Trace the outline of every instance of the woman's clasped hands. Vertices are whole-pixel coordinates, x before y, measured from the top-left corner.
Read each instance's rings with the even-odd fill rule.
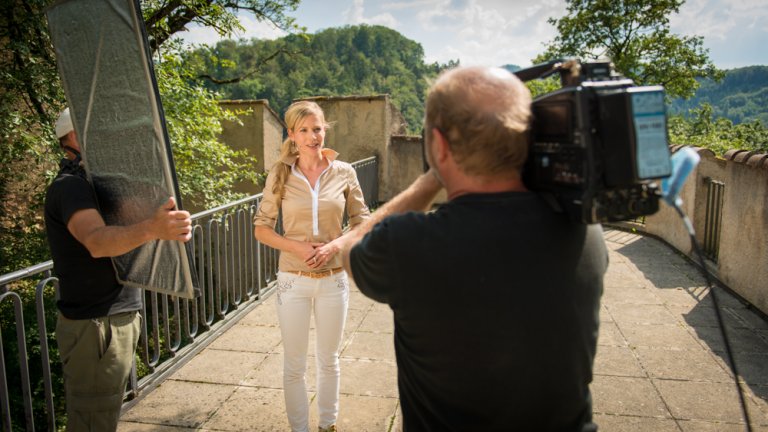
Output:
[[[339,250],[339,248],[333,241],[328,243],[318,243],[310,242],[305,244],[311,246],[311,250],[305,250],[303,255],[305,263],[311,268],[316,269],[321,268],[327,264]]]

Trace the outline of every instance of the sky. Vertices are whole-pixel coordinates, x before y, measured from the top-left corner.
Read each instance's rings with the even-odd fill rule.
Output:
[[[460,60],[462,65],[480,65],[497,66],[513,64],[523,67],[530,66],[533,58],[544,50],[544,45],[556,37],[556,30],[546,19],[565,16],[565,0],[303,0],[297,10],[288,14],[311,33],[327,28],[363,24],[386,26],[421,44],[424,50],[426,62],[446,63],[450,60]],[[764,0],[686,0],[679,13],[670,17],[670,27],[673,33],[684,36],[703,36],[710,58],[718,68],[729,69],[753,65],[768,65],[768,3]],[[234,38],[247,38],[273,39],[286,34],[269,24],[256,22],[252,16],[240,15],[241,22],[246,30],[237,34]],[[220,38],[213,30],[192,26],[182,37],[188,42],[213,44]]]

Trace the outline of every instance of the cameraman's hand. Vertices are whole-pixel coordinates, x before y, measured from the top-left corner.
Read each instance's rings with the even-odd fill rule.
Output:
[[[155,238],[166,240],[173,240],[185,242],[190,240],[192,235],[191,218],[190,213],[186,211],[176,209],[175,199],[171,196],[167,202],[157,209],[151,220],[151,228]]]

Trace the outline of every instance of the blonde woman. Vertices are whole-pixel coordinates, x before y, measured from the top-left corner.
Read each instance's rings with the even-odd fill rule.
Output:
[[[340,343],[345,322],[349,296],[348,279],[339,254],[340,246],[334,241],[341,236],[344,211],[348,213],[350,226],[354,228],[370,215],[354,170],[349,163],[336,160],[339,153],[324,147],[324,137],[329,126],[320,107],[315,102],[301,101],[291,105],[284,116],[289,135],[282,145],[280,158],[268,174],[262,200],[255,218],[255,236],[261,242],[281,251],[277,279],[277,308],[284,348],[284,392],[287,415],[292,431],[308,431],[308,402],[305,376],[310,317],[314,312],[316,332],[317,396],[320,431],[335,431],[338,411],[340,373],[339,360]],[[280,235],[274,229],[281,210],[284,234]]]

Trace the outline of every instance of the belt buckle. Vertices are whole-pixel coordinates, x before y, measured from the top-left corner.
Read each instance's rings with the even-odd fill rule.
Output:
[[[298,274],[299,276],[303,276],[308,277],[314,279],[318,279],[330,276],[337,273],[341,272],[341,268],[337,269],[326,269],[326,270],[311,272],[313,271],[289,271],[287,272]]]
[[[328,270],[321,271],[313,273],[314,274],[314,278],[323,278],[329,276],[333,274],[332,269],[328,269]]]

